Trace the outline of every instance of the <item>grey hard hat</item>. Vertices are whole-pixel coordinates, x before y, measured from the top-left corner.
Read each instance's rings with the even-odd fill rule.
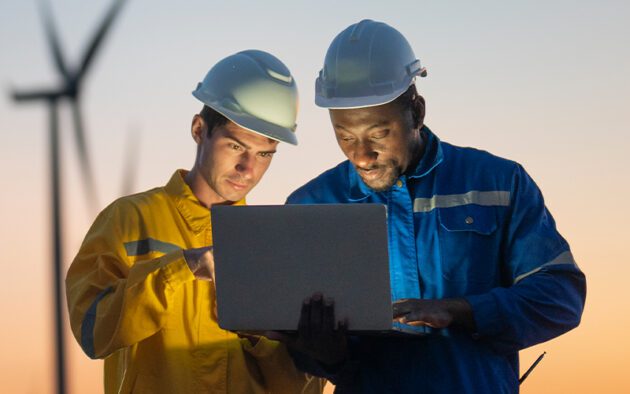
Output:
[[[379,105],[392,101],[406,91],[413,82],[416,76],[426,76],[426,69],[422,67],[405,37],[397,30],[387,24],[370,20],[364,20],[350,26],[337,35],[328,49],[323,66],[316,81],[316,105],[327,108],[355,108]]]
[[[243,128],[279,141],[297,145],[295,133],[298,107],[298,93],[295,81],[287,67],[276,57],[266,52],[258,50],[246,50],[224,58],[210,69],[203,80],[192,93],[198,99]]]

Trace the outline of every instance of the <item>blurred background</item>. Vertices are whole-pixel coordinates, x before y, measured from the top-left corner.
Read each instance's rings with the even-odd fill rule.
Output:
[[[81,179],[82,162],[76,152],[71,109],[62,101],[59,109],[64,274],[97,212],[126,190],[134,192],[165,184],[175,168],[191,168],[196,147],[189,133],[191,118],[202,106],[190,93],[212,65],[225,56],[250,47],[275,53],[292,71],[300,88],[301,106],[298,121],[299,146],[282,145],[270,169],[248,199],[253,204],[279,204],[294,189],[343,159],[335,142],[326,111],[314,106],[314,82],[329,43],[340,30],[366,17],[391,24],[406,36],[430,75],[417,83],[428,104],[426,122],[441,139],[458,145],[478,147],[522,163],[540,186],[550,209],[588,280],[587,303],[581,326],[569,334],[521,352],[521,373],[545,350],[546,357],[522,386],[522,393],[630,393],[630,382],[624,375],[630,367],[630,341],[626,335],[630,319],[630,299],[624,292],[630,272],[629,231],[630,160],[629,123],[624,117],[630,105],[630,3],[624,0],[490,1],[257,1],[201,1],[129,0],[122,9],[83,82],[81,102],[87,142],[96,187],[97,205],[91,208]],[[54,364],[51,219],[50,211],[49,114],[46,102],[14,103],[12,91],[57,85],[61,80],[54,66],[36,0],[3,0],[0,4],[0,172],[1,245],[0,308],[0,379],[3,393],[54,393]],[[111,4],[111,0],[50,0],[50,7],[68,65],[79,65],[86,46]],[[66,328],[68,391],[72,393],[102,392],[102,362],[87,359]]]

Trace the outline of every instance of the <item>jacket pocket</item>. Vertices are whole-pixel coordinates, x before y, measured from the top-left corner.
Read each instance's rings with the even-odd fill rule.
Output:
[[[500,238],[498,234],[498,216],[495,207],[482,206],[470,204],[448,208],[438,208],[439,234],[440,251],[443,277],[448,281],[461,282],[464,286],[460,290],[474,291],[474,287],[465,285],[475,283],[494,283],[498,275],[498,266]]]

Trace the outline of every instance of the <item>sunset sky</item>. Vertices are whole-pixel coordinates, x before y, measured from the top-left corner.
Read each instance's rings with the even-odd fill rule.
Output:
[[[191,168],[196,148],[190,134],[190,120],[202,106],[190,93],[212,65],[225,56],[251,47],[275,53],[292,71],[299,87],[298,147],[282,144],[267,174],[248,199],[250,204],[280,204],[294,189],[344,158],[335,143],[327,112],[314,106],[314,82],[331,39],[346,26],[365,18],[387,22],[404,34],[430,74],[416,85],[427,102],[426,124],[442,139],[457,145],[473,146],[520,162],[538,183],[549,207],[588,280],[587,302],[581,326],[566,335],[521,352],[522,373],[544,350],[548,354],[522,387],[522,393],[630,393],[630,336],[630,297],[625,293],[630,275],[630,212],[627,201],[630,194],[630,123],[626,117],[630,103],[630,4],[627,0],[487,1],[204,1],[129,0],[86,78],[82,102],[98,190],[99,210],[121,194],[127,142],[137,136],[134,192],[165,184],[176,168]],[[3,0],[0,6],[0,176],[3,191],[0,195],[2,257],[0,283],[0,388],[7,393],[53,393],[51,258],[49,199],[48,112],[43,102],[16,106],[9,95],[13,88],[54,87],[57,81],[35,0]],[[69,265],[96,213],[90,210],[82,186],[68,107],[61,108],[65,265]],[[68,64],[76,65],[84,47],[111,1],[50,0]],[[69,335],[69,380],[72,394],[102,391],[101,362],[89,360]]]

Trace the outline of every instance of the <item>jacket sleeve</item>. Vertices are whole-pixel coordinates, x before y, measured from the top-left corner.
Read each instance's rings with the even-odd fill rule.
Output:
[[[501,353],[511,353],[555,337],[577,326],[580,322],[586,295],[586,283],[584,275],[575,263],[568,244],[558,232],[553,218],[546,208],[541,192],[522,167],[517,166],[512,179],[511,210],[506,229],[501,258],[504,263],[501,268],[506,279],[504,287],[498,287],[485,294],[465,297],[472,307],[479,339],[487,341],[492,348]]]
[[[271,393],[280,394],[284,393],[289,394],[295,393],[314,394],[322,393],[326,382],[325,379],[318,378],[302,372],[297,369],[292,358],[284,345],[279,342],[268,339],[264,337],[260,337],[255,346],[251,345],[250,341],[245,338],[241,339],[242,346],[246,353],[255,358],[258,366],[263,375],[267,388]]]
[[[85,238],[77,255],[69,268],[66,279],[66,290],[71,326],[74,335],[84,351],[90,358],[104,358],[121,348],[130,346],[152,335],[161,329],[170,311],[172,296],[183,283],[194,280],[194,276],[187,266],[182,250],[176,249],[160,256],[147,255],[147,260],[135,262],[126,253],[124,231],[141,228],[142,223],[135,209],[128,207],[124,209],[120,201],[111,205],[98,216]]]

